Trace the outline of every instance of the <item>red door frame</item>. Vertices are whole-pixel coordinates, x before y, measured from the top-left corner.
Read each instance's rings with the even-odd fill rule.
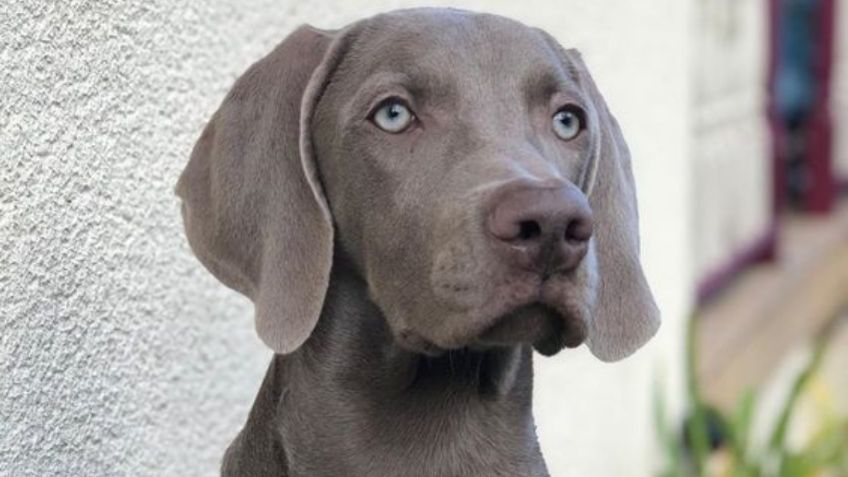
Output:
[[[807,210],[817,213],[827,213],[833,209],[837,190],[837,181],[834,175],[832,137],[833,128],[832,115],[830,109],[831,102],[830,98],[834,51],[835,0],[820,0],[821,4],[819,19],[819,47],[815,65],[815,74],[818,86],[814,113],[810,131],[810,148],[807,159],[815,186],[811,187],[806,202]]]
[[[808,146],[804,160],[808,167],[813,186],[808,190],[803,198],[804,209],[813,213],[822,214],[832,211],[837,191],[837,180],[834,175],[832,153],[832,134],[833,126],[830,104],[831,81],[834,55],[834,31],[836,7],[836,0],[819,0],[817,51],[813,66],[815,80],[817,85],[813,112],[809,121],[807,142]],[[769,103],[768,116],[773,138],[773,195],[775,215],[784,209],[786,202],[785,185],[786,175],[786,135],[778,120],[774,107],[774,83],[776,67],[780,44],[780,0],[768,0],[770,29],[768,83]]]
[[[787,141],[785,130],[780,126],[774,105],[774,81],[779,50],[780,0],[766,0],[768,4],[768,18],[769,24],[767,85],[769,97],[766,114],[771,133],[772,179],[772,207],[770,220],[764,231],[747,245],[736,252],[721,266],[713,270],[697,284],[697,303],[702,304],[710,300],[743,270],[755,263],[774,260],[777,256],[779,215],[785,206],[786,198],[785,194]],[[820,0],[819,29],[819,49],[814,68],[818,87],[809,132],[810,147],[805,158],[814,184],[804,198],[805,209],[815,213],[826,213],[832,210],[837,190],[837,182],[834,176],[832,161],[832,121],[830,111],[830,87],[833,64],[835,0]]]

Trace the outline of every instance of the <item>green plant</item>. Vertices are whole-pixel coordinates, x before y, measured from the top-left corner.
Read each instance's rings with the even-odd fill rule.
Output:
[[[687,388],[686,398],[689,417],[684,423],[682,432],[678,433],[669,421],[664,398],[658,385],[655,394],[655,423],[666,461],[660,477],[808,477],[817,476],[848,477],[848,419],[833,419],[823,423],[819,432],[801,450],[793,450],[787,445],[786,436],[800,396],[819,367],[828,344],[829,329],[823,332],[815,339],[812,356],[795,379],[764,449],[753,449],[750,436],[757,402],[756,394],[751,390],[743,394],[732,412],[723,413],[707,404],[703,399],[697,373],[697,317],[692,317],[687,322],[685,368]],[[725,465],[718,471],[710,469],[709,463],[716,431],[724,439],[719,451],[723,453]]]

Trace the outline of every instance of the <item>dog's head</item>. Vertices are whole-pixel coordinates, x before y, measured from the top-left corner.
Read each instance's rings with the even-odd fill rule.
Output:
[[[586,342],[595,355],[604,360],[616,360],[631,354],[656,332],[659,316],[639,264],[636,201],[628,150],[617,126],[576,51],[563,49],[548,34],[501,17],[450,10],[424,9],[381,14],[332,33],[302,26],[240,78],[202,134],[177,187],[190,244],[200,259],[221,281],[255,301],[258,334],[275,352],[289,353],[305,342],[318,319],[329,282],[334,247],[350,259],[401,346],[427,354],[446,349],[531,343],[545,355]]]

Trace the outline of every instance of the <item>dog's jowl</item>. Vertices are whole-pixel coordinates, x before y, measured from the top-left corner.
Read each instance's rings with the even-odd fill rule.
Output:
[[[443,9],[416,9],[378,15],[333,32],[302,26],[240,77],[204,130],[177,185],[189,242],[197,257],[221,282],[254,300],[257,333],[275,354],[246,425],[224,455],[222,473],[228,476],[354,477],[394,476],[547,476],[531,415],[532,352],[553,355],[585,343],[598,359],[613,361],[629,356],[656,332],[659,316],[640,266],[635,193],[628,150],[620,131],[577,52],[563,48],[545,32],[498,16]]]

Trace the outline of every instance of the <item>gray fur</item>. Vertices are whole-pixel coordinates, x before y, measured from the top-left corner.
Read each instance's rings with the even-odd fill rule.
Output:
[[[533,348],[549,356],[585,341],[598,358],[609,361],[625,358],[649,339],[658,327],[658,313],[639,264],[636,201],[629,155],[620,131],[576,51],[563,49],[548,34],[501,17],[449,9],[413,9],[378,15],[333,32],[301,27],[239,79],[199,140],[178,185],[189,242],[199,259],[218,279],[254,300],[258,335],[276,352],[246,425],[227,451],[221,472],[226,476],[547,476],[531,413]],[[486,216],[510,187],[536,188],[565,187],[590,207],[595,229],[585,258],[572,268],[545,275],[515,265],[486,232]],[[419,120],[415,128],[397,135],[380,130],[367,117],[379,99],[392,95],[406,98]],[[585,111],[587,130],[566,143],[551,133],[550,118],[563,103],[578,104]]]

